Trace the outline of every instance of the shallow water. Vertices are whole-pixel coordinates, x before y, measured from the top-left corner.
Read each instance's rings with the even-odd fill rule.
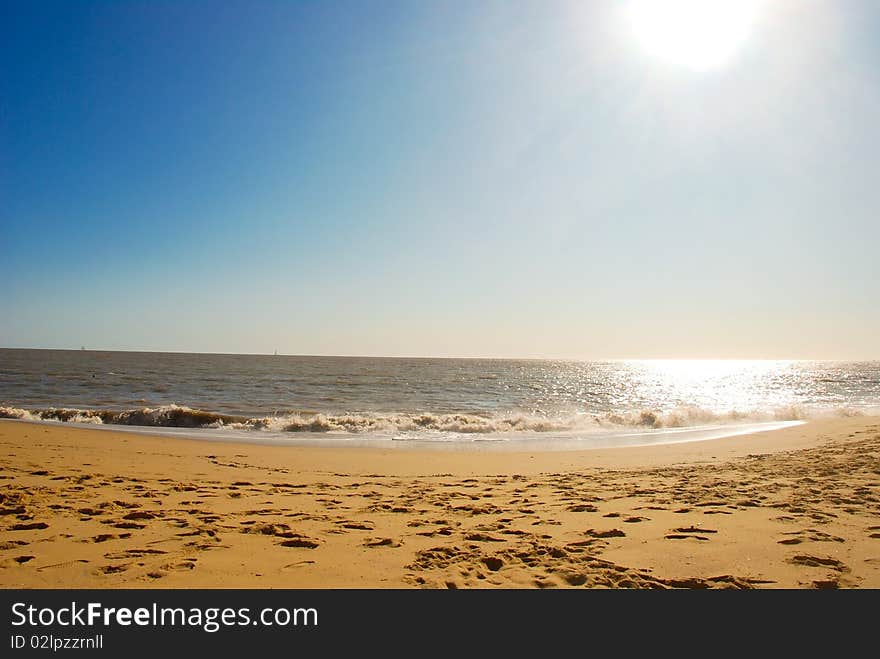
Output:
[[[451,442],[496,441],[585,442],[608,445],[705,438],[720,431],[729,434],[750,424],[789,421],[830,414],[856,414],[880,410],[880,362],[708,361],[590,361],[418,359],[26,350],[1,349],[0,354],[0,416],[108,425],[184,428],[204,437],[207,430],[222,437],[313,440]]]

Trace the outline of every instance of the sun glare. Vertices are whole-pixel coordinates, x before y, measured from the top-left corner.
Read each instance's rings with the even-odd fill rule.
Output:
[[[637,40],[648,54],[669,63],[699,71],[717,68],[728,62],[740,49],[751,33],[759,8],[759,0],[632,0],[627,8],[629,22]]]

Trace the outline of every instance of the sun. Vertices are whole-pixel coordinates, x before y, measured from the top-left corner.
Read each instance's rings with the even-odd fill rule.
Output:
[[[631,0],[626,9],[630,26],[638,42],[648,54],[668,63],[697,71],[704,71],[720,67],[728,62],[742,47],[750,35],[759,10],[760,0]]]

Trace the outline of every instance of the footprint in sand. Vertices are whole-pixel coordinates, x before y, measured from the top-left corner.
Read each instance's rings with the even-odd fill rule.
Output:
[[[302,548],[313,549],[319,546],[318,542],[303,537],[299,537],[278,543],[280,546],[294,548]]]
[[[16,565],[21,565],[28,562],[32,560],[37,557],[31,555],[20,555],[15,557],[11,557],[0,560],[0,569],[7,569],[15,566]]]
[[[783,533],[794,537],[779,540],[777,544],[790,545],[800,544],[805,541],[824,542],[837,542],[842,543],[846,541],[842,538],[814,529],[806,529],[806,530]]]
[[[485,533],[470,533],[465,535],[465,539],[470,541],[481,542],[504,542],[504,540],[500,538],[495,537]]]
[[[149,555],[157,555],[166,554],[167,552],[155,549],[131,549],[118,552],[112,552],[104,554],[104,557],[112,560],[114,559],[137,558]]]
[[[112,503],[120,507],[129,509],[140,508],[142,504],[132,502],[128,502],[120,500],[114,500]],[[104,506],[108,505],[106,502],[100,505]]]
[[[450,527],[442,527],[436,530],[419,532],[416,535],[427,537],[433,537],[437,535],[448,536],[452,535],[454,533],[454,529]]]
[[[585,584],[588,580],[586,575],[579,573],[565,573],[561,576],[565,581],[567,583],[572,586],[580,586]]]
[[[702,528],[694,526],[690,526],[688,527],[681,527],[673,529],[674,532],[679,533],[703,533],[714,534],[718,532],[717,530]]]
[[[247,527],[239,530],[242,533],[268,535],[282,537],[295,537],[299,535],[292,532],[289,525],[285,523],[254,524],[250,521],[241,523]]]
[[[85,516],[98,516],[104,514],[106,511],[100,508],[84,507],[77,509],[77,512]]]
[[[108,522],[104,523],[111,523],[115,528],[131,530],[140,529],[146,528],[146,525],[135,522],[129,521],[125,521],[116,523]]]
[[[814,580],[812,583],[812,587],[815,589],[840,589],[840,582],[836,579],[829,579],[827,580]]]
[[[399,547],[403,544],[402,543],[391,538],[381,538],[379,539],[364,541],[363,546],[372,548],[377,547],[390,547],[394,548]]]
[[[493,556],[485,556],[480,559],[483,564],[491,571],[496,572],[501,569],[504,564],[504,562],[501,558]]]
[[[0,508],[0,516],[11,515],[18,515],[25,514],[26,510],[24,506],[16,506],[8,508]]]
[[[590,504],[579,504],[575,505],[569,506],[566,510],[570,512],[597,512],[598,508],[594,505]]]
[[[20,546],[24,546],[30,544],[26,541],[18,540],[13,540],[0,543],[0,551],[4,551],[13,549]]]
[[[626,537],[626,533],[625,533],[619,529],[609,529],[606,531],[598,531],[595,529],[587,529],[584,533],[592,538],[621,538]]]
[[[621,530],[614,528],[616,529],[605,530],[601,530],[589,529],[584,533],[594,538],[602,538],[625,537],[626,534]]]
[[[828,557],[821,557],[803,554],[805,555],[795,555],[787,561],[792,564],[810,567],[827,567],[840,572],[848,572],[849,568],[839,560]]]
[[[126,514],[123,518],[125,520],[144,520],[155,519],[156,515],[152,513],[145,511],[137,511]]]
[[[40,530],[48,528],[50,526],[44,522],[33,522],[31,523],[21,523],[13,524],[8,530],[15,531]]]
[[[131,533],[124,533],[119,535],[113,534],[100,534],[91,538],[91,541],[95,543],[99,543],[111,540],[118,539],[125,539],[131,537]]]
[[[342,527],[346,529],[357,530],[364,530],[369,531],[374,530],[374,526],[372,522],[368,522],[364,523],[360,522],[355,522],[345,521],[339,523]]]
[[[794,545],[802,543],[803,539],[799,537],[794,537],[792,538],[788,538],[777,541],[778,544],[789,545]]]
[[[118,565],[109,564],[99,568],[98,572],[104,574],[113,574],[120,573],[125,571],[130,568],[131,563],[124,564],[116,564]]]

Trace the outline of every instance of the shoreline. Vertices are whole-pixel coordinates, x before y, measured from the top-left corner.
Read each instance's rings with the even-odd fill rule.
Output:
[[[22,426],[49,430],[50,435],[74,433],[63,440],[82,446],[110,448],[117,442],[127,446],[131,439],[150,451],[175,450],[187,456],[218,452],[244,454],[266,464],[282,462],[295,455],[299,462],[321,471],[320,467],[343,469],[355,473],[381,473],[387,476],[415,476],[421,474],[413,455],[428,456],[432,464],[443,467],[444,474],[481,475],[518,468],[520,472],[532,474],[566,469],[659,467],[740,458],[756,452],[768,453],[813,448],[822,445],[824,435],[863,425],[859,421],[876,420],[880,424],[880,415],[815,419],[786,427],[708,439],[611,447],[553,448],[522,445],[498,447],[495,442],[414,442],[408,444],[377,441],[331,444],[242,442],[232,439],[169,434],[168,428],[103,426],[91,427],[85,424],[7,419],[0,419],[0,442],[4,440],[6,427]]]
[[[20,419],[0,417],[0,422],[9,421],[56,427],[174,439],[283,448],[360,449],[485,452],[573,452],[606,449],[639,448],[672,444],[719,440],[774,431],[804,425],[805,420],[745,422],[672,427],[619,429],[593,432],[571,431],[546,431],[482,433],[458,433],[453,437],[401,437],[390,436],[386,433],[343,433],[249,430],[200,427],[157,426],[70,422],[51,419]]]
[[[482,587],[880,587],[880,416],[820,419],[784,429],[720,439],[609,449],[500,451],[469,449],[273,446],[216,441],[187,441],[159,436],[10,420],[0,424],[0,443],[4,448],[0,586],[4,588],[235,587],[339,588]]]

